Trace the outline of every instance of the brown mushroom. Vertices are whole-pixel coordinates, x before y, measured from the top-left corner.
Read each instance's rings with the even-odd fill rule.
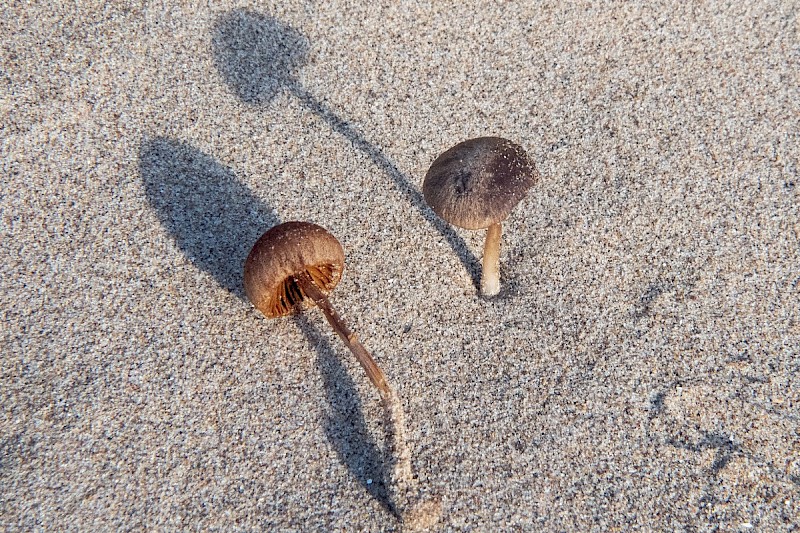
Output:
[[[382,371],[371,356],[345,324],[326,297],[340,281],[344,267],[344,252],[338,240],[324,228],[308,222],[287,222],[272,228],[262,235],[253,247],[245,262],[244,271],[245,292],[253,305],[268,318],[275,318],[296,313],[314,303],[320,308],[335,331],[343,340],[365,370],[369,378],[384,398],[390,395],[390,388]]]
[[[355,335],[348,328],[330,303],[327,297],[341,279],[344,267],[344,252],[338,240],[325,229],[312,223],[295,221],[281,224],[270,229],[259,238],[248,255],[244,267],[244,285],[247,296],[257,309],[268,318],[275,318],[300,312],[314,303],[320,308],[333,328],[355,356],[380,394],[394,463],[390,488],[394,493],[400,519],[410,527],[416,524],[427,524],[438,519],[442,501],[437,497],[424,499],[413,491],[415,480],[411,470],[410,450],[405,441],[405,423],[401,402],[387,381],[383,372]]]
[[[496,296],[500,291],[499,271],[499,254],[502,231],[502,222],[527,193],[529,189],[538,179],[539,175],[530,159],[522,147],[508,140],[497,137],[481,137],[462,142],[441,154],[432,164],[423,182],[423,194],[426,201],[440,217],[450,223],[465,229],[487,229],[483,258],[481,293],[485,296]]]

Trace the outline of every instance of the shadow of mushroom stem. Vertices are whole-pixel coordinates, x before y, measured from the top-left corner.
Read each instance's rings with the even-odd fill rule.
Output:
[[[214,24],[211,43],[214,62],[223,80],[242,101],[253,106],[266,106],[279,94],[285,92],[293,96],[307,109],[327,124],[331,129],[350,141],[353,147],[367,156],[375,166],[387,175],[395,187],[452,248],[477,287],[480,265],[462,238],[428,208],[420,192],[412,181],[382,149],[351,123],[302,85],[297,74],[307,62],[311,47],[309,40],[302,33],[273,17],[245,9],[236,9],[221,16]]]
[[[426,527],[438,520],[441,506],[441,498],[422,498],[411,468],[411,453],[405,436],[405,416],[400,399],[388,382],[384,373],[357,337],[347,326],[333,307],[327,296],[339,282],[344,268],[344,253],[338,240],[322,227],[306,222],[287,222],[272,228],[259,238],[245,261],[244,284],[248,298],[268,319],[297,313],[312,302],[321,310],[332,327],[354,355],[381,396],[391,461],[391,475],[387,485],[394,504],[394,511],[403,524],[411,528]]]
[[[437,497],[425,499],[419,497],[411,465],[411,452],[406,440],[405,429],[405,414],[400,400],[393,388],[389,385],[383,372],[366,349],[359,341],[356,334],[350,330],[308,273],[304,271],[294,276],[295,281],[303,292],[311,298],[322,312],[334,330],[345,343],[361,365],[372,383],[379,391],[384,412],[384,421],[388,437],[389,456],[393,462],[389,484],[390,496],[395,506],[395,512],[404,525],[412,529],[429,527],[438,519],[441,507],[441,499]]]

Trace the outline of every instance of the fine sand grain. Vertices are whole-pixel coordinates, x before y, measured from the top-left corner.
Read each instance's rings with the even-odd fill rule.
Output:
[[[266,320],[244,297],[241,267],[253,243],[268,228],[288,220],[308,220],[328,229],[344,247],[346,267],[330,300],[380,365],[399,397],[415,488],[441,505],[440,516],[425,507],[414,518],[442,531],[796,530],[800,520],[800,9],[795,1],[717,2],[288,2],[193,5],[186,3],[79,2],[60,8],[45,2],[9,2],[0,7],[2,163],[0,243],[0,526],[1,530],[298,531],[400,531],[389,473],[393,464],[379,395],[317,308],[296,317]],[[526,148],[542,177],[504,223],[500,256],[501,294],[490,301],[477,296],[484,231],[457,230],[440,220],[424,202],[420,185],[433,159],[459,141],[482,135],[504,136]]]

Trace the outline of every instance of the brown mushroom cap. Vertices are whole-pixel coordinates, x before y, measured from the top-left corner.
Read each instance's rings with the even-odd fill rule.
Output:
[[[248,255],[244,267],[244,287],[249,300],[269,319],[296,313],[311,304],[311,300],[301,289],[295,277],[305,271],[323,294],[327,295],[338,283],[341,278],[344,266],[344,252],[338,240],[324,228],[308,222],[286,222],[270,229],[259,238]]]
[[[423,194],[426,201],[440,217],[455,225],[467,229],[484,229],[505,219],[511,211],[524,197],[529,189],[538,179],[538,172],[522,147],[508,140],[497,137],[481,137],[462,142],[441,154],[432,164],[423,183]]]

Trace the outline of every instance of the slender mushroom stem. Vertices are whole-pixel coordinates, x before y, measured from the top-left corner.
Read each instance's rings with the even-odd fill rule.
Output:
[[[367,373],[370,380],[378,390],[382,398],[386,398],[393,394],[387,382],[385,375],[369,353],[358,340],[356,334],[351,332],[329,301],[316,285],[309,274],[305,271],[296,275],[295,278],[302,291],[311,298],[322,311],[335,331],[343,340]]]
[[[342,338],[365,370],[370,380],[380,392],[384,411],[384,420],[387,427],[389,438],[387,443],[393,459],[392,474],[388,484],[395,503],[395,511],[402,522],[411,528],[428,527],[437,520],[441,511],[441,497],[421,499],[411,467],[411,452],[405,438],[405,415],[399,397],[389,385],[384,374],[372,357],[349,329],[308,273],[304,271],[293,276],[300,289],[314,300],[338,335]]]
[[[411,453],[405,438],[405,415],[399,398],[393,389],[388,385],[385,375],[368,352],[349,329],[307,272],[302,272],[293,276],[301,290],[315,301],[316,305],[322,310],[332,327],[345,342],[365,370],[369,378],[381,394],[385,422],[389,436],[388,445],[393,459],[392,476],[389,482],[389,487],[394,496],[396,513],[403,523],[413,528],[421,525],[426,527],[433,524],[438,518],[441,511],[441,498],[421,499],[411,467]]]
[[[485,296],[489,297],[497,295],[500,291],[499,268],[499,263],[500,245],[502,233],[502,227],[500,222],[488,226],[487,230],[483,258],[481,285],[481,293]]]

